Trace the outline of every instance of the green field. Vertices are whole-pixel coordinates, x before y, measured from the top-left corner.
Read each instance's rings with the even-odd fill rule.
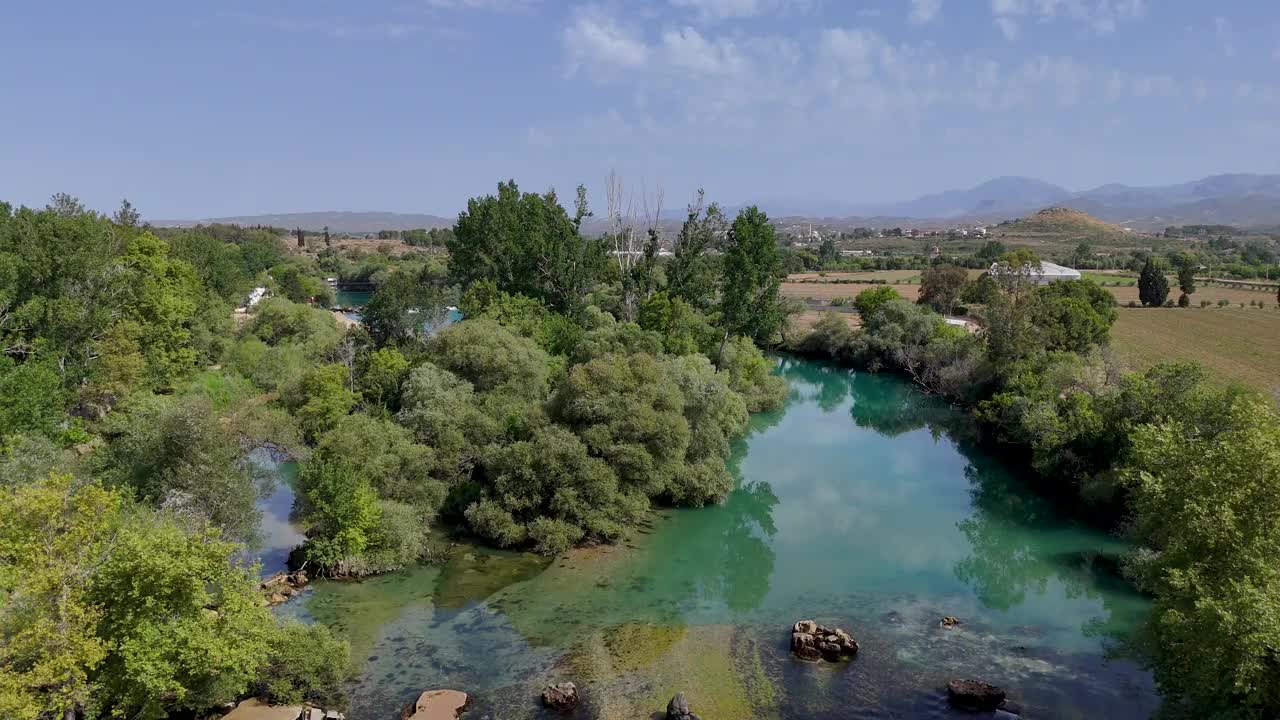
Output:
[[[1121,358],[1136,369],[1146,368],[1163,361],[1192,360],[1205,365],[1213,375],[1225,381],[1236,381],[1269,394],[1280,392],[1280,312],[1273,305],[1263,309],[1249,307],[1169,309],[1165,308],[1138,309],[1120,308],[1118,320],[1112,331],[1112,345]]]

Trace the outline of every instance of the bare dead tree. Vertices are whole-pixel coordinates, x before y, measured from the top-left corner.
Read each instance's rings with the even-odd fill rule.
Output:
[[[661,215],[664,193],[661,183],[655,185],[652,196],[647,186],[642,186],[638,200],[634,189],[628,189],[616,171],[611,171],[606,180],[606,200],[609,226],[608,237],[623,286],[623,319],[629,321],[635,318],[639,301],[639,288],[636,280],[637,268],[645,259],[647,244],[654,253],[661,242]]]

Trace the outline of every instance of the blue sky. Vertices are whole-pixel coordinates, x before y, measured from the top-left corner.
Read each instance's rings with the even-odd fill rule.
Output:
[[[55,191],[72,191],[94,207],[112,209],[126,195],[151,219],[332,209],[456,213],[469,196],[491,191],[499,179],[514,177],[525,189],[557,188],[566,199],[581,181],[601,203],[604,178],[614,168],[634,186],[662,184],[667,207],[680,207],[699,185],[722,203],[787,207],[891,201],[1011,174],[1035,176],[1076,190],[1111,181],[1139,184],[1177,182],[1216,172],[1280,172],[1280,3],[1268,0],[658,0],[610,3],[543,0],[266,0],[78,2],[26,0],[6,6],[0,25],[0,200],[39,206]]]

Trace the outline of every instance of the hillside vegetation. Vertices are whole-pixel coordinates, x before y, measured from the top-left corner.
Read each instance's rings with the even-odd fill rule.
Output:
[[[1028,217],[1019,219],[999,226],[998,232],[1007,235],[1055,235],[1071,239],[1116,240],[1130,235],[1119,227],[1102,221],[1084,212],[1066,207],[1048,207]]]

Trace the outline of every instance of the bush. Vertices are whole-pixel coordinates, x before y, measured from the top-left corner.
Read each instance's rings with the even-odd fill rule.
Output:
[[[1211,304],[1209,300],[1201,300],[1199,304],[1200,308],[1206,308]]]
[[[1190,299],[1187,293],[1183,292],[1179,297],[1177,304],[1181,308],[1185,308],[1190,307]]]
[[[294,620],[281,626],[266,664],[259,673],[258,693],[271,703],[283,705],[309,702],[331,709],[346,703],[342,688],[350,672],[349,643],[333,636],[329,629],[322,625],[305,625]]]
[[[1139,304],[1135,301],[1131,300],[1127,303],[1127,307],[1132,308],[1137,308]]]
[[[1226,299],[1224,298],[1219,300],[1218,305],[1220,307],[1225,307],[1229,306],[1230,302]]]
[[[1175,302],[1171,299],[1166,299],[1162,306],[1166,308],[1171,308],[1175,307]]]

